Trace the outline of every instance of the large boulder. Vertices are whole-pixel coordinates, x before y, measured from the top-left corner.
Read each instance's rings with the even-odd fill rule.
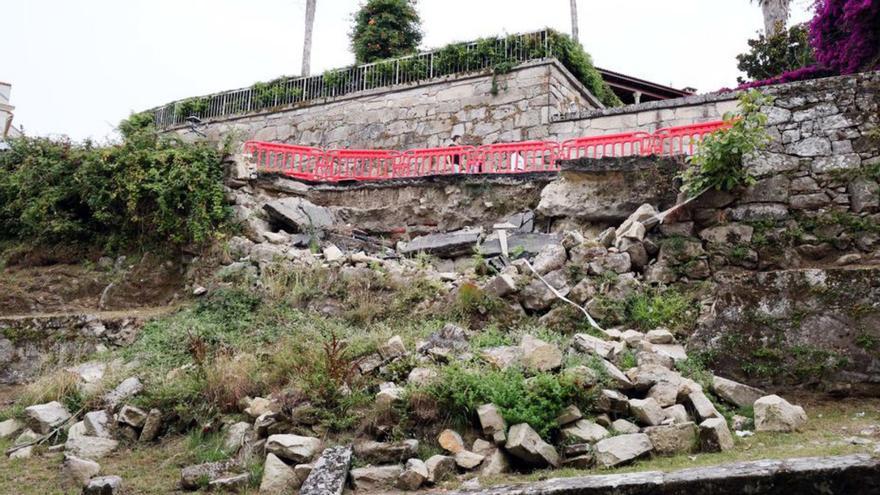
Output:
[[[561,430],[563,435],[568,440],[576,442],[583,442],[594,443],[610,435],[607,429],[587,419],[582,419]]]
[[[654,452],[658,454],[673,454],[688,453],[694,450],[697,442],[697,429],[695,424],[691,422],[685,423],[648,427],[643,431],[649,437],[654,448]]]
[[[326,229],[334,225],[334,217],[331,210],[314,204],[302,198],[294,197],[286,197],[267,203],[263,207],[270,219],[287,227],[298,233],[311,233],[317,230]]]
[[[47,434],[67,421],[71,416],[65,407],[57,401],[54,401],[44,404],[35,405],[25,408],[25,413],[28,426],[33,430],[41,434]]]
[[[642,424],[648,426],[656,426],[661,424],[666,419],[662,409],[655,399],[651,398],[646,399],[631,399],[629,404],[632,415]]]
[[[398,463],[416,456],[419,448],[419,441],[414,439],[409,439],[399,442],[379,442],[367,440],[355,443],[354,448],[354,455],[360,461],[375,464]]]
[[[758,399],[754,403],[754,418],[756,430],[764,432],[787,432],[799,430],[807,421],[807,416],[803,408],[799,406],[793,405],[784,399],[776,395],[769,395]]]
[[[604,439],[598,442],[595,446],[595,452],[596,462],[601,466],[606,467],[612,467],[624,464],[632,461],[652,451],[653,447],[649,436],[643,433],[622,435]]]
[[[411,491],[419,489],[428,479],[428,470],[426,464],[418,458],[411,458],[406,463],[404,469],[398,478],[395,486],[402,490]]]
[[[113,452],[118,446],[118,442],[113,439],[100,437],[82,436],[70,437],[66,440],[64,448],[66,452],[77,457],[93,460],[97,460],[106,456]]]
[[[699,426],[699,433],[701,450],[705,452],[720,452],[729,450],[734,447],[734,441],[727,424],[726,420],[722,417],[705,419]]]
[[[521,423],[510,427],[508,434],[508,438],[505,447],[508,453],[531,465],[539,467],[549,466],[558,467],[560,460],[557,451],[550,445],[542,440],[540,436],[526,423]]]
[[[266,451],[272,453],[281,458],[296,463],[306,463],[311,461],[317,454],[321,446],[321,440],[313,437],[308,437],[290,434],[280,434],[269,436],[266,443]]]
[[[350,472],[353,488],[358,491],[376,491],[382,489],[386,489],[394,486],[405,468],[401,465],[390,465],[386,466],[369,466],[353,469]]]
[[[299,495],[342,495],[348,475],[352,457],[352,448],[347,446],[339,446],[325,449],[300,488]]]
[[[453,232],[429,234],[415,238],[400,249],[401,254],[416,254],[422,252],[442,258],[454,258],[472,253],[474,248],[479,240],[481,235],[481,230],[477,229],[464,229]]]
[[[527,334],[523,336],[520,345],[523,363],[527,368],[540,371],[548,371],[559,368],[562,364],[562,352],[557,345],[546,342]]]
[[[483,434],[492,438],[496,445],[503,444],[506,440],[507,424],[495,405],[491,404],[484,404],[478,407],[477,412]]]
[[[722,399],[729,403],[741,408],[752,407],[756,400],[766,395],[762,390],[727,379],[718,376],[714,376],[712,386],[715,393]]]
[[[259,489],[261,493],[276,494],[282,494],[293,488],[297,488],[297,477],[294,469],[272,453],[267,454],[263,469],[262,477]]]
[[[64,456],[61,471],[62,484],[69,489],[74,489],[78,491],[87,486],[90,479],[98,475],[100,471],[100,465],[96,462],[86,459],[82,459],[68,454]]]

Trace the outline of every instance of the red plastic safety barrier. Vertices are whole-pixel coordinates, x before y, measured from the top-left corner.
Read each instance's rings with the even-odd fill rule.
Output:
[[[696,149],[696,145],[701,141],[704,136],[719,130],[729,128],[731,123],[723,121],[718,121],[707,123],[657,129],[653,136],[653,145],[652,154],[667,156],[682,155],[693,155]]]
[[[259,171],[279,173],[306,180],[321,182],[332,182],[342,180],[374,180],[454,174],[507,174],[554,171],[559,170],[558,159],[565,159],[660,155],[693,155],[697,144],[707,135],[730,126],[730,122],[716,121],[706,123],[658,129],[655,133],[633,132],[570,139],[561,144],[551,141],[535,141],[484,145],[477,148],[470,146],[456,146],[410,150],[403,153],[393,150],[323,150],[311,147],[252,141],[245,142],[244,151],[254,157]]]
[[[245,152],[254,156],[260,171],[280,173],[293,177],[309,180],[319,180],[325,176],[324,169],[324,163],[325,151],[319,148],[254,141],[249,141],[244,144]]]
[[[341,149],[327,151],[325,160],[331,180],[371,180],[390,179],[395,177],[394,173],[399,162],[400,152],[393,150],[357,150]]]
[[[558,170],[557,160],[559,156],[559,144],[551,141],[529,141],[531,142],[504,143],[485,145],[477,149],[477,160],[479,167],[469,173],[499,174],[553,171]]]
[[[451,146],[434,148],[409,150],[403,153],[396,171],[397,177],[410,177],[467,173],[478,167],[475,152],[476,148],[472,146]]]
[[[624,133],[576,138],[563,142],[561,148],[561,158],[566,159],[614,157],[639,155],[644,156],[651,154],[653,141],[650,134],[643,132]]]

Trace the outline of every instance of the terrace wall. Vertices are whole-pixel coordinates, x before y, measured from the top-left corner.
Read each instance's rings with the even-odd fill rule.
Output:
[[[326,98],[285,108],[228,118],[209,120],[204,130],[210,139],[218,139],[231,134],[242,140],[249,139],[332,148],[382,148],[401,149],[444,146],[453,135],[461,135],[463,144],[479,144],[551,138],[549,128],[550,116],[572,108],[596,108],[595,99],[556,59],[544,59],[520,65],[508,74],[497,75],[495,82],[497,92],[493,96],[493,75],[487,72],[443,78],[417,84],[364,91],[334,98]],[[189,133],[187,127],[179,126],[173,131],[183,134]]]

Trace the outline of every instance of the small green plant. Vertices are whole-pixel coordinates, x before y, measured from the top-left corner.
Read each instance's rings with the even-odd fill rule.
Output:
[[[761,148],[768,143],[770,138],[766,130],[767,116],[761,112],[761,108],[772,103],[773,98],[764,95],[755,89],[741,95],[739,99],[739,116],[729,113],[723,117],[730,127],[716,131],[704,137],[695,154],[689,158],[689,166],[681,175],[683,182],[682,191],[692,197],[709,189],[728,191],[740,186],[746,186],[754,183],[754,179],[742,164],[743,156]]]
[[[855,340],[855,345],[864,350],[869,351],[876,349],[880,341],[876,336],[863,332],[858,335]]]

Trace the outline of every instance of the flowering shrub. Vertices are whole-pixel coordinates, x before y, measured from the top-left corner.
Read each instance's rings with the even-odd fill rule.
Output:
[[[742,85],[737,89],[742,89],[840,74],[846,74],[880,68],[880,0],[816,0],[816,15],[809,24],[809,38],[817,64],[784,73],[776,77]]]
[[[880,66],[880,0],[819,0],[816,5],[816,15],[810,24],[810,40],[815,52],[816,59],[823,66],[839,74],[847,74]]]

